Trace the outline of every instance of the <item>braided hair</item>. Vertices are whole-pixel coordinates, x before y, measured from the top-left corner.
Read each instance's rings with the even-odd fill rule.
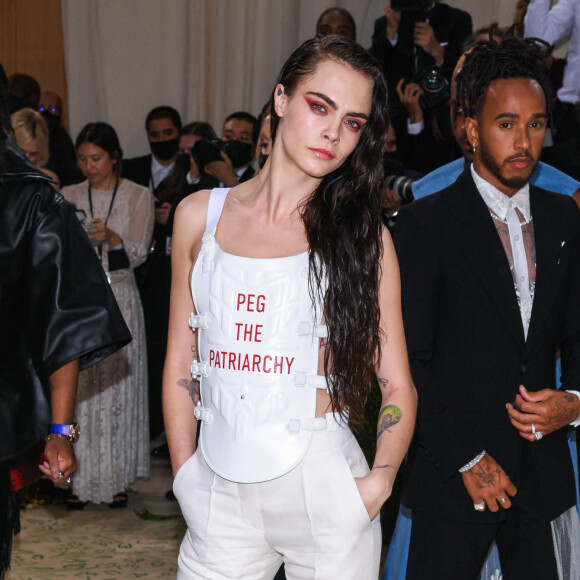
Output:
[[[487,89],[494,80],[520,78],[527,78],[535,80],[540,86],[545,96],[548,118],[550,118],[553,105],[553,96],[545,62],[551,46],[541,39],[529,38],[505,37],[500,44],[492,40],[478,42],[465,57],[463,67],[457,76],[457,99],[467,116],[474,118],[480,113],[485,101]]]

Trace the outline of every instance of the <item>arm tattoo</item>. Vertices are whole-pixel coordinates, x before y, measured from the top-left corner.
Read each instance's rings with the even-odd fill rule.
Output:
[[[389,380],[385,378],[377,377],[377,380],[382,387],[385,388],[389,382]]]
[[[200,398],[200,390],[198,382],[186,379],[181,379],[176,383],[180,386],[186,389],[188,392],[192,401],[196,405]]]
[[[397,424],[402,418],[402,412],[397,406],[393,405],[389,405],[384,407],[380,410],[379,416],[377,432],[377,439],[386,431],[391,427]]]
[[[374,466],[373,465],[372,470],[379,469],[395,469],[395,466],[393,465],[386,464],[384,465],[380,465]]]

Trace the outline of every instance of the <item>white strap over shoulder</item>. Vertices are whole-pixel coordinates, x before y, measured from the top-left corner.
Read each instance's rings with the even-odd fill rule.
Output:
[[[205,232],[210,232],[216,227],[221,215],[227,194],[228,194],[230,188],[215,188],[211,190],[208,205],[208,207]]]

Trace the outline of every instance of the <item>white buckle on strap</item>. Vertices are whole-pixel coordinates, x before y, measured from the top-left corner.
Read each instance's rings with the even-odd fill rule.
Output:
[[[302,321],[298,323],[297,332],[299,336],[313,336],[321,338],[326,338],[328,335],[327,324],[314,324],[310,322]]]
[[[208,257],[209,258],[204,258],[202,264],[202,274],[206,274],[213,271],[213,260]]]
[[[198,402],[194,410],[194,415],[197,420],[210,425],[213,421],[213,416],[210,409],[201,406],[201,402]]]
[[[205,313],[197,315],[192,312],[189,318],[189,326],[194,330],[198,328],[206,330],[209,326],[209,322],[210,320],[209,315]]]
[[[208,376],[209,368],[209,363],[202,361],[193,360],[191,364],[191,372],[192,378],[197,379]]]
[[[293,418],[289,419],[287,426],[287,429],[290,434],[298,434],[301,430],[306,431],[319,431],[323,430],[332,431],[336,431],[347,426],[339,415],[331,412],[322,417],[315,417],[303,419]]]
[[[309,374],[298,370],[295,374],[295,385],[298,387],[302,387],[306,386],[314,388],[323,390],[327,391],[327,386],[326,377],[322,375],[314,374]]]

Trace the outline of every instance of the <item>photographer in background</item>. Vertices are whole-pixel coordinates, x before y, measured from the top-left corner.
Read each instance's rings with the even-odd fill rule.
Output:
[[[226,187],[231,187],[248,180],[254,176],[255,170],[251,165],[254,155],[255,147],[254,136],[254,127],[257,121],[255,117],[246,111],[239,111],[231,114],[224,120],[221,137],[222,142],[230,142],[228,149],[229,155],[222,150],[220,160],[215,160],[204,166],[204,172],[215,178]]]
[[[406,168],[416,172],[421,176],[460,157],[461,153],[455,141],[450,121],[449,101],[450,99],[449,84],[441,69],[435,66],[426,68],[418,82],[405,82],[406,78],[401,78],[396,87],[396,91],[401,107],[393,107],[393,122],[399,134],[399,155]]]
[[[458,157],[460,153],[455,144],[449,121],[449,81],[458,58],[463,51],[463,45],[471,41],[472,25],[470,14],[434,0],[392,0],[387,3],[384,16],[376,20],[370,52],[381,62],[390,87],[390,97],[391,117],[399,138],[399,154],[406,168],[411,169],[422,175]]]
[[[413,81],[425,68],[436,65],[442,68],[449,81],[455,65],[465,46],[472,34],[472,25],[471,16],[465,11],[440,3],[436,0],[389,0],[385,8],[385,15],[375,21],[374,31],[370,51],[383,65],[383,69],[391,86],[395,88],[402,77]]]

